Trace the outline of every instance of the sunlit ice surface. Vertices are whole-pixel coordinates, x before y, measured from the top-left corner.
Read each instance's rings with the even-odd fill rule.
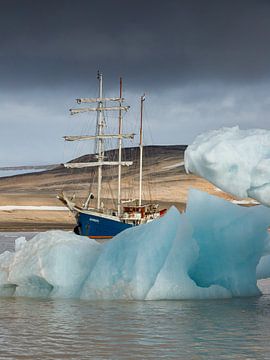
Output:
[[[222,128],[218,130],[212,130],[198,136],[185,152],[185,167],[187,171],[198,175],[206,179],[224,191],[233,195],[239,198],[245,198],[249,197],[254,199],[265,205],[270,205],[270,130],[258,129],[240,130],[238,126],[231,128]]]
[[[181,214],[173,206],[165,216],[148,224],[128,229],[106,243],[100,244],[93,240],[69,232],[53,231],[39,234],[27,242],[23,237],[16,240],[15,252],[7,251],[0,255],[0,296],[26,297],[73,298],[92,300],[170,300],[227,298],[259,295],[260,291],[257,286],[257,278],[268,278],[270,273],[270,251],[268,229],[270,216],[270,209],[264,206],[248,207],[241,207],[221,199],[196,190],[190,190],[186,213]]]

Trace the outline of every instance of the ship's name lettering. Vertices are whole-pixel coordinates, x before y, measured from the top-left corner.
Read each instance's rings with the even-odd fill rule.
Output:
[[[99,223],[99,220],[97,219],[93,219],[91,218],[88,220],[94,222]]]

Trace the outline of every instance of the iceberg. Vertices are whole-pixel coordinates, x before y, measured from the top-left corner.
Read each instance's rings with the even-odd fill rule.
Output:
[[[233,195],[239,198],[245,198],[249,197],[254,199],[265,205],[270,206],[270,131],[261,129],[240,130],[238,126],[230,128],[222,128],[218,130],[213,130],[199,135],[191,145],[189,145],[185,152],[185,167],[187,172],[191,172],[200,176],[206,179],[224,191]]]
[[[63,231],[50,231],[36,235],[33,239],[27,241],[20,237],[16,242],[15,252],[6,252],[0,255],[0,296],[17,296],[67,298],[77,298],[89,300],[106,300],[121,299],[132,300],[195,299],[226,298],[238,296],[251,296],[260,294],[257,284],[257,278],[270,276],[270,242],[267,230],[270,217],[270,209],[264,206],[250,208],[237,206],[222,199],[192,189],[189,194],[187,210],[182,214],[173,206],[164,217],[143,225],[127,229],[106,243],[101,244],[93,240]]]
[[[76,298],[80,292],[84,282],[88,275],[94,265],[102,246],[93,240],[78,236],[72,233],[61,231],[49,231],[45,233],[40,233],[28,242],[21,238],[17,239],[14,253],[6,252],[0,255],[0,295],[5,294],[11,295],[33,297],[55,297]]]

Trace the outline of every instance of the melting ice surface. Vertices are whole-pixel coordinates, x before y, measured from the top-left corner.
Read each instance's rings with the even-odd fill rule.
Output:
[[[266,205],[270,206],[270,131],[261,129],[240,130],[238,126],[231,128],[224,128],[217,130],[213,130],[199,135],[191,145],[187,149],[185,153],[185,164],[186,170],[203,177],[223,190],[240,198],[251,197]]]
[[[258,267],[258,276],[268,277],[270,273],[270,262],[267,257],[270,252],[269,240],[267,229],[270,220],[270,209],[263,206],[248,208],[240,207],[221,199],[193,189],[190,193],[186,213],[180,214],[176,208],[172,208],[165,216],[148,224],[126,230],[105,244],[100,244],[94,241],[68,232],[58,231],[51,231],[39,234],[29,241],[22,238],[17,239],[15,253],[7,252],[0,255],[0,296],[53,297],[91,299],[131,299],[142,300],[171,299],[197,299],[260,295],[257,285],[256,268],[261,258],[263,258]]]

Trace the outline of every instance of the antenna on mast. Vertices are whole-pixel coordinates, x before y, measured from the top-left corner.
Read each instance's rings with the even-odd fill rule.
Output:
[[[143,153],[143,106],[145,99],[145,92],[141,97],[141,101],[140,118],[140,144],[139,142],[140,150],[140,163],[139,180],[139,206],[141,206],[142,200],[142,171]]]

